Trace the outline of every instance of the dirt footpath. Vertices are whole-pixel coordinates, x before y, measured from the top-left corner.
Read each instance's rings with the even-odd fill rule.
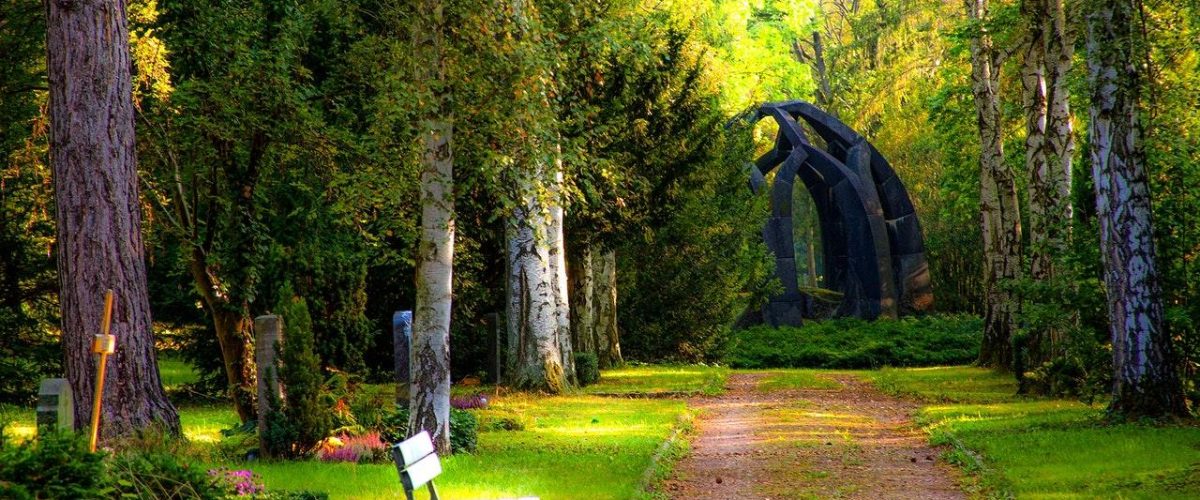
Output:
[[[691,403],[701,410],[690,454],[677,465],[675,475],[665,485],[666,493],[677,499],[893,498],[902,499],[951,499],[966,498],[956,485],[957,471],[939,459],[940,451],[927,445],[926,435],[912,424],[911,417],[917,406],[879,393],[872,386],[849,375],[829,375],[842,386],[837,389],[807,389],[764,392],[756,388],[763,373],[733,374],[722,397],[696,399]]]

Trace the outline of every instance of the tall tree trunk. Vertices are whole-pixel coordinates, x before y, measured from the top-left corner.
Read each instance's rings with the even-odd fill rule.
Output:
[[[1042,17],[1045,13],[1044,0],[1023,0],[1021,5],[1022,15],[1028,31],[1024,43],[1025,49],[1021,69],[1022,94],[1025,118],[1025,166],[1030,178],[1028,186],[1029,226],[1029,235],[1031,247],[1031,278],[1042,279],[1047,277],[1052,266],[1050,252],[1047,246],[1049,221],[1060,216],[1048,211],[1056,192],[1048,179],[1050,175],[1045,147],[1047,122],[1046,39]]]
[[[422,230],[416,281],[417,292],[411,355],[411,413],[409,427],[411,434],[425,429],[430,432],[439,453],[449,453],[450,367],[450,333],[455,222],[453,216],[451,126],[448,122],[428,122],[424,141],[423,170],[421,177]]]
[[[564,189],[564,177],[560,144],[555,144],[555,164],[551,182],[553,197],[550,206],[550,225],[548,233],[548,244],[550,248],[552,276],[556,306],[556,326],[563,369],[566,379],[572,383],[577,382],[575,373],[570,316],[570,304],[568,287],[564,224],[564,212],[562,196]]]
[[[418,6],[418,19],[413,32],[414,45],[423,56],[417,69],[419,80],[429,86],[432,99],[427,118],[422,124],[422,171],[420,176],[421,230],[416,273],[416,298],[410,355],[411,387],[409,435],[425,430],[429,432],[438,453],[450,454],[450,329],[452,306],[455,223],[454,216],[452,141],[453,129],[446,85],[445,58],[447,29],[443,2],[439,0],[423,0]]]
[[[189,262],[189,271],[205,308],[213,320],[214,328],[220,349],[227,383],[227,391],[241,422],[245,423],[257,419],[254,400],[257,391],[256,368],[254,358],[253,323],[246,303],[239,308],[231,304],[213,275],[208,269],[207,259],[203,251],[196,247]]]
[[[1139,69],[1142,60],[1133,31],[1138,22],[1135,3],[1131,0],[1094,0],[1087,18],[1089,80],[1092,94],[1089,125],[1092,165],[1111,334],[1112,338],[1115,379],[1110,410],[1130,416],[1187,415],[1187,408],[1175,361],[1171,339],[1162,326],[1163,314],[1151,224],[1151,206],[1143,154],[1140,148],[1137,109],[1141,83]]]
[[[555,261],[549,236],[552,227],[550,211],[541,193],[539,180],[545,178],[546,167],[536,162],[531,169],[517,172],[518,188],[522,202],[508,219],[506,225],[508,279],[507,284],[507,323],[509,343],[509,384],[521,388],[561,393],[567,386],[560,335]]]
[[[1073,157],[1075,149],[1073,125],[1071,119],[1069,84],[1068,80],[1075,49],[1074,40],[1068,29],[1064,0],[1041,0],[1045,9],[1044,21],[1046,25],[1043,31],[1046,41],[1046,64],[1048,112],[1045,130],[1046,138],[1044,145],[1047,167],[1046,181],[1052,194],[1046,198],[1049,202],[1046,207],[1048,215],[1046,244],[1052,254],[1062,255],[1066,252],[1073,218],[1073,207],[1071,202]],[[1051,260],[1050,277],[1054,274]]]
[[[594,291],[594,298],[596,302],[596,323],[595,330],[600,368],[612,368],[624,364],[620,348],[617,320],[617,287],[615,250],[606,250],[601,257],[598,271],[596,275]]]
[[[577,352],[597,354],[596,344],[594,284],[593,248],[591,244],[581,245],[579,252],[570,262],[572,281],[572,295],[571,299],[573,348]]]
[[[106,439],[136,431],[158,422],[175,434],[180,430],[179,416],[164,394],[157,368],[148,296],[138,192],[129,50],[124,1],[118,0],[59,0],[48,2],[47,65],[50,88],[50,147],[56,194],[62,340],[67,377],[73,389],[76,425],[82,429],[89,421],[96,366],[90,348],[101,321],[105,289],[113,289],[115,294],[111,331],[118,341],[115,355],[111,356],[105,382],[101,436]]]
[[[1018,200],[1014,172],[1003,162],[1002,131],[999,91],[1001,56],[985,28],[971,43],[972,73],[972,87],[981,142],[980,160],[981,182],[981,223],[984,251],[985,325],[979,361],[980,365],[1009,370],[1013,360],[1011,340],[1015,325],[1016,301],[1006,285],[1020,276],[1020,221]],[[985,21],[988,15],[988,0],[967,0],[968,16],[974,20]]]

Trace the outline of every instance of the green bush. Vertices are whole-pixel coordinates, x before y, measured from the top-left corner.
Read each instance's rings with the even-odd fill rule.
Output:
[[[450,438],[452,453],[473,453],[477,448],[477,441],[479,426],[476,416],[469,411],[451,408],[450,413]],[[372,430],[378,431],[384,440],[390,443],[397,443],[407,438],[408,430],[409,412],[407,408],[398,408],[385,414],[379,419],[379,423],[373,426]]]
[[[113,491],[103,454],[89,452],[87,443],[82,436],[70,433],[47,433],[34,440],[0,450],[0,498],[57,498],[90,499],[111,497]]]
[[[451,408],[450,413],[450,436],[451,448],[453,453],[472,453],[477,450],[478,428],[478,421],[475,415],[469,411]]]
[[[580,386],[587,386],[595,383],[600,379],[600,374],[597,356],[593,353],[580,352],[575,354],[574,359],[578,381]]]
[[[332,427],[332,416],[327,405],[320,404],[323,382],[320,362],[315,352],[311,318],[305,300],[291,293],[291,286],[285,286],[280,294],[282,298],[277,310],[283,322],[284,338],[280,355],[281,366],[277,368],[279,376],[288,397],[282,407],[276,396],[272,395],[271,413],[260,418],[266,418],[266,428],[263,441],[268,456],[295,458],[309,455],[320,441],[327,437]]]
[[[870,321],[850,318],[808,322],[800,328],[759,326],[737,332],[725,360],[733,368],[777,368],[798,367],[850,369],[889,366],[905,367],[961,364],[973,362],[977,357],[982,335],[982,319],[966,315],[952,315]]]
[[[181,462],[174,456],[159,452],[132,452],[116,455],[111,461],[111,471],[116,496],[125,499],[146,499],[179,498],[211,500],[220,500],[234,493],[203,469]]]

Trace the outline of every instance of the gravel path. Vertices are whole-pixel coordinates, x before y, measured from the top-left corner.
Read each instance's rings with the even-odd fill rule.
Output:
[[[827,375],[841,384],[839,389],[808,389],[765,392],[756,388],[764,373],[732,374],[722,397],[696,399],[691,403],[701,411],[690,454],[677,465],[675,475],[665,485],[666,493],[677,499],[893,498],[912,499],[955,499],[966,498],[956,485],[957,471],[939,459],[940,450],[928,446],[926,435],[912,424],[911,417],[917,406],[885,395],[852,375]]]

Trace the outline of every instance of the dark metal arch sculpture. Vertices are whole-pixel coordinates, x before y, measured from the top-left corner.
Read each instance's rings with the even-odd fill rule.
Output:
[[[772,215],[764,228],[764,240],[776,258],[776,272],[785,290],[770,300],[763,310],[763,320],[773,325],[799,325],[804,317],[811,317],[814,310],[812,298],[801,292],[797,279],[793,233],[792,207],[794,178],[799,177],[812,197],[820,223],[827,288],[842,292],[842,298],[834,313],[872,319],[882,315],[892,317],[930,309],[933,301],[921,229],[908,193],[888,162],[866,139],[835,118],[804,101],[763,104],[752,117],[753,122],[769,116],[780,125],[774,148],[756,160],[751,173],[751,186],[757,193],[765,184],[765,174],[781,165],[771,190]],[[797,119],[803,119],[826,143],[828,150],[820,149],[811,143]]]

